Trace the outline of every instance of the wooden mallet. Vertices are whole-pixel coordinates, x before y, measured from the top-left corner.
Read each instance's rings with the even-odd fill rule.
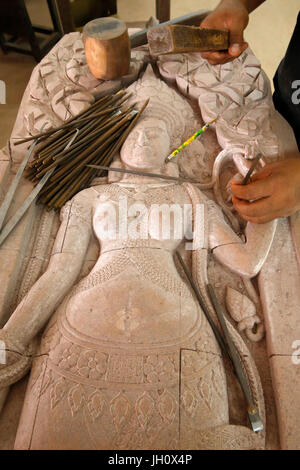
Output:
[[[96,19],[91,21],[84,26],[83,33],[83,38],[87,62],[91,72],[97,79],[112,80],[125,75],[129,72],[130,60],[130,43],[127,28],[124,22],[112,17],[105,17]]]
[[[154,28],[148,29],[146,38],[146,31],[144,30],[134,35],[129,39],[127,28],[124,22],[115,18],[108,17],[95,19],[86,24],[83,30],[83,39],[85,47],[86,58],[91,72],[96,78],[106,80],[112,80],[128,74],[130,65],[130,53],[131,47],[135,47],[144,43],[148,40],[151,55],[157,55],[169,53],[177,53],[201,51],[211,51],[224,50],[228,49],[228,42],[229,35],[228,31],[206,29],[190,26],[169,24],[176,22],[196,20],[200,18],[199,12],[182,18],[178,18]]]

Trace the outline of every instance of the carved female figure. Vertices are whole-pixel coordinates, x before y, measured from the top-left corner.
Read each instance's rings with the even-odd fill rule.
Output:
[[[48,268],[22,301],[0,334],[11,350],[22,352],[51,317],[42,339],[37,357],[34,361],[16,441],[17,449],[109,449],[248,448],[263,447],[263,435],[256,435],[247,427],[229,425],[227,388],[221,352],[207,321],[186,283],[176,268],[172,255],[184,239],[175,223],[167,240],[163,234],[162,219],[154,215],[158,203],[184,211],[185,206],[192,205],[194,217],[198,206],[203,206],[203,243],[192,250],[192,267],[194,277],[203,291],[205,284],[207,251],[211,248],[216,259],[234,271],[246,277],[255,276],[265,260],[271,245],[276,222],[254,226],[249,223],[246,229],[247,241],[244,245],[225,221],[216,205],[191,184],[181,184],[126,174],[118,181],[91,187],[77,194],[64,208],[61,215],[61,223]],[[128,137],[121,151],[121,162],[125,167],[144,169],[161,173],[178,173],[176,164],[165,165],[165,158],[173,147],[185,137],[185,126],[193,116],[189,104],[148,69],[142,79],[131,86],[138,102],[150,98],[149,104],[139,123]],[[100,255],[95,265],[86,277],[76,283],[93,233],[100,243]],[[1,371],[1,386],[7,385],[18,378],[17,366],[20,355],[8,352],[8,366]],[[248,357],[248,368],[253,374],[254,392],[262,417],[264,412],[261,390],[254,366]],[[133,230],[125,232],[121,213],[124,200],[129,208],[126,222]],[[4,375],[9,367],[16,370],[13,380]],[[117,232],[110,232],[110,227],[117,227]],[[113,207],[116,211],[108,212],[107,207]],[[142,208],[139,215],[136,210],[138,205]],[[198,237],[195,228],[194,243]],[[136,229],[140,225],[139,237]]]

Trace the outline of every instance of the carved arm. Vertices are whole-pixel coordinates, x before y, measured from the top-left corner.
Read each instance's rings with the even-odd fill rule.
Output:
[[[246,238],[246,243],[243,243],[240,239],[226,223],[225,221],[218,217],[210,221],[209,228],[209,246],[213,251],[214,255],[220,262],[231,270],[240,274],[241,276],[251,278],[256,276],[262,267],[268,255],[275,233],[277,222],[276,220],[263,224],[254,224],[248,221],[245,232]]]
[[[268,255],[275,233],[277,222],[276,220],[263,224],[255,224],[248,222],[245,232],[246,238],[246,244],[241,240],[226,222],[222,214],[221,210],[214,201],[210,200],[192,184],[188,183],[185,186],[191,198],[194,209],[197,204],[205,204],[207,213],[207,220],[205,224],[208,237],[206,244],[213,252],[214,256],[224,265],[241,276],[251,278],[256,276],[262,267]]]
[[[91,224],[87,223],[87,215],[88,211],[86,207],[78,205],[78,197],[82,199],[82,195],[77,195],[68,205],[64,211],[61,225],[56,238],[48,267],[46,271],[34,285],[18,306],[3,329],[5,333],[8,333],[12,338],[16,338],[19,344],[26,346],[45,325],[56,308],[74,284],[80,272],[89,243],[91,232]],[[77,206],[77,214],[73,213],[73,206]],[[83,212],[82,217],[78,211],[79,206]]]

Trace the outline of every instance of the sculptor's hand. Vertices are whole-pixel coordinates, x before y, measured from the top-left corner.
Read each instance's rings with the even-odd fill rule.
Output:
[[[300,210],[300,158],[291,158],[285,160],[273,163],[267,165],[253,176],[250,183],[244,186],[239,182],[231,180],[230,185],[233,197],[231,197],[235,208],[242,218],[253,223],[264,223],[280,217],[286,217]]]
[[[205,18],[201,24],[201,27],[211,29],[229,30],[229,39],[230,45],[228,50],[223,52],[205,52],[201,53],[202,57],[208,60],[210,64],[214,65],[219,64],[223,64],[232,60],[239,56],[248,46],[243,37],[243,32],[247,25],[249,20],[249,16],[247,8],[238,0],[222,0],[215,10]]]

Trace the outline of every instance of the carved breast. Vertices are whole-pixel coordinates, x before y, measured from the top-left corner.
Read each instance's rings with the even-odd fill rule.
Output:
[[[160,242],[160,246],[169,250],[174,250],[184,237],[190,237],[191,227],[190,228],[192,206],[191,201],[187,193],[179,184],[144,184],[130,185],[112,184],[102,187],[94,207],[93,220],[93,230],[101,245],[102,251],[109,249],[118,241],[125,240],[129,243],[136,240],[155,240]]]

